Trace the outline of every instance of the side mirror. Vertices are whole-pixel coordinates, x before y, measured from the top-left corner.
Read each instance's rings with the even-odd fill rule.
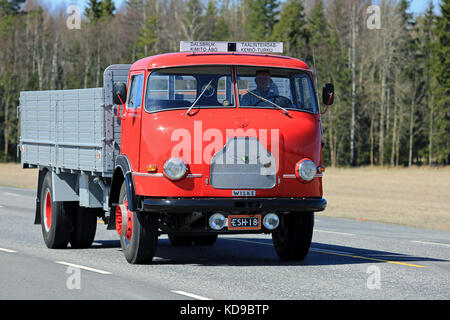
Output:
[[[334,87],[332,83],[328,83],[324,85],[323,90],[322,97],[324,106],[325,105],[332,105],[334,100]],[[331,95],[331,101],[330,98],[330,93]]]
[[[119,105],[125,104],[127,97],[127,87],[125,83],[121,82],[115,82],[113,86],[113,100],[114,104]]]

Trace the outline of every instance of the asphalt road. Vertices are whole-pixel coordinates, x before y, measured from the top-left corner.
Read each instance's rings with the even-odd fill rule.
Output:
[[[317,214],[312,246],[306,259],[298,264],[278,261],[270,235],[251,235],[221,236],[213,247],[172,247],[165,235],[160,237],[154,263],[150,265],[130,265],[125,260],[115,231],[109,231],[99,222],[93,248],[80,250],[76,249],[53,250],[47,249],[42,239],[41,226],[33,224],[34,218],[35,191],[0,187],[0,300],[21,299],[103,299],[155,299],[162,300],[189,299],[236,300],[313,300],[332,299],[357,300],[374,299],[390,300],[419,299],[450,300],[450,232],[437,231],[404,227],[386,224],[327,218]]]

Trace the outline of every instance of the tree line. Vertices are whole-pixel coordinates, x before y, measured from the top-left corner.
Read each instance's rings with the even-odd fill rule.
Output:
[[[103,71],[109,65],[119,63],[132,63],[141,58],[155,54],[178,51],[180,40],[245,41],[275,41],[284,43],[285,54],[305,61],[314,72],[318,96],[324,83],[333,82],[335,87],[335,104],[322,116],[324,139],[324,165],[341,166],[376,165],[383,166],[448,165],[450,160],[450,0],[442,0],[436,13],[431,0],[426,11],[416,16],[411,13],[409,0],[380,0],[375,7],[369,0],[208,0],[128,0],[118,9],[113,0],[88,0],[78,28],[71,28],[67,20],[74,18],[66,7],[49,8],[37,0],[0,0],[0,161],[18,161],[16,148],[19,128],[16,111],[20,91],[101,87]]]

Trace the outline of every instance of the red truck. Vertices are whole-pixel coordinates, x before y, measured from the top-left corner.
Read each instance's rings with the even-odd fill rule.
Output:
[[[196,50],[157,55],[142,59],[131,65],[114,65],[105,69],[104,88],[31,92],[22,92],[20,101],[21,127],[20,147],[23,168],[39,168],[35,224],[41,224],[45,243],[50,248],[64,248],[69,244],[76,248],[88,247],[93,243],[98,218],[103,219],[108,229],[116,229],[127,261],[134,264],[151,262],[156,251],[159,234],[167,234],[172,245],[213,245],[220,234],[241,234],[264,233],[271,234],[276,252],[281,260],[303,260],[310,249],[315,212],[325,210],[326,204],[322,190],[322,134],[321,115],[314,88],[312,72],[303,61],[286,56],[238,50],[249,43],[217,43],[226,46],[225,50],[215,49],[213,43],[202,43],[182,43],[182,47],[192,45]],[[332,84],[325,84],[322,99],[327,106],[332,104],[334,93]],[[278,44],[250,44],[255,48],[274,47]]]

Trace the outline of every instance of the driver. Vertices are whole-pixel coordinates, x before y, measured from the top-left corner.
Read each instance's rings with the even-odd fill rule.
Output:
[[[255,81],[257,88],[251,91],[257,95],[262,97],[268,100],[273,101],[278,94],[277,90],[271,79],[270,71],[266,70],[258,70],[255,74]],[[246,106],[270,106],[270,105],[251,94],[247,92],[242,98],[241,105]]]

